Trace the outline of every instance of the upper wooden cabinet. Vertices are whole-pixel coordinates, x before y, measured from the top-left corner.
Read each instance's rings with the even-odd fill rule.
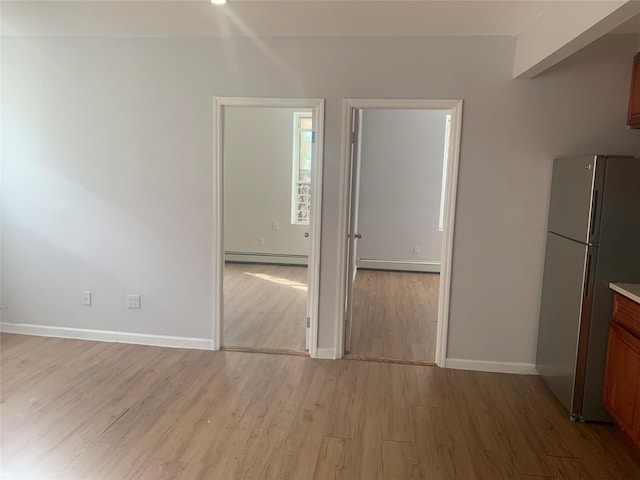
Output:
[[[640,128],[640,52],[638,52],[635,57],[633,66],[630,95],[628,117],[627,125],[631,128]]]

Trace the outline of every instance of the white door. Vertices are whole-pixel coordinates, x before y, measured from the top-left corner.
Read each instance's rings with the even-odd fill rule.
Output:
[[[317,173],[318,145],[316,141],[317,122],[318,120],[315,110],[312,115],[312,130],[311,134],[312,138],[311,167],[311,189],[319,183],[314,181]],[[309,213],[309,225],[307,231],[303,234],[308,241],[308,252],[311,252],[311,247],[312,243],[310,240],[311,234],[319,236],[321,232],[314,228],[314,221],[319,220],[313,218],[313,202],[315,191],[309,197],[310,204]],[[309,351],[311,346],[311,320],[316,302],[311,301],[309,294],[308,297],[306,315],[306,336],[305,340],[306,350]],[[313,281],[314,270],[309,264],[307,282],[308,288],[314,284]],[[308,259],[311,261],[310,253]],[[318,237],[316,240],[319,241]]]
[[[347,282],[345,322],[345,353],[349,353],[351,346],[351,342],[353,307],[353,298],[354,284],[357,272],[357,249],[358,241],[361,237],[358,231],[358,218],[359,202],[361,147],[361,133],[362,117],[363,111],[359,109],[354,109],[352,115],[351,148],[351,177],[350,200],[350,217],[348,233],[348,271]]]

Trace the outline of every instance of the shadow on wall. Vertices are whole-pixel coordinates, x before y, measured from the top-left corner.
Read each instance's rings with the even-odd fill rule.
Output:
[[[148,333],[206,338],[207,332],[185,332],[180,320],[185,314],[175,296],[188,298],[184,289],[180,291],[181,277],[186,276],[186,266],[198,260],[190,250],[181,244],[179,235],[169,235],[157,226],[142,223],[140,219],[35,161],[22,160],[4,163],[3,169],[5,202],[3,206],[3,299],[4,305],[3,322],[113,331]],[[134,311],[126,309],[126,293],[142,294],[143,309]],[[168,279],[174,288],[167,292],[153,287],[158,278]],[[80,296],[83,290],[93,291],[92,306],[81,306]],[[200,298],[200,316],[210,310],[210,299]],[[157,258],[166,258],[166,262],[159,262]],[[149,248],[134,248],[144,244]]]

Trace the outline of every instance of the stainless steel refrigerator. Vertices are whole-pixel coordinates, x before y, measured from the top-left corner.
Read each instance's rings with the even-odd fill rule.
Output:
[[[609,288],[609,282],[640,283],[640,159],[612,156],[586,156],[573,158],[555,159],[553,168],[536,363],[537,369],[544,381],[568,411],[572,419],[587,421],[611,421],[602,405],[602,395],[609,325],[612,315],[613,293]]]

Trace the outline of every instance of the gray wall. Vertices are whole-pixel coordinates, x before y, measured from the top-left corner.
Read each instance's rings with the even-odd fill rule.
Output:
[[[226,251],[308,255],[309,241],[303,235],[310,227],[291,223],[291,206],[293,138],[293,112],[311,111],[302,109],[225,107],[224,120],[224,241]],[[279,229],[274,231],[271,224],[278,221]],[[265,239],[264,245],[259,245],[258,236]]]
[[[406,110],[386,110],[368,109],[363,112],[360,181],[360,197],[358,223],[358,232],[364,236],[358,243],[358,257],[370,259],[389,259],[440,262],[442,234],[439,230],[439,224],[446,117],[450,111]],[[420,253],[414,254],[414,244],[420,245]]]
[[[464,98],[464,111],[451,293],[449,357],[480,360],[530,363],[534,361],[551,164],[554,156],[597,152],[640,154],[640,132],[627,130],[625,122],[632,57],[638,47],[636,36],[607,36],[533,80],[512,81],[513,38],[266,38],[257,46],[252,39],[98,39],[2,39],[2,203],[3,315],[2,321],[212,338],[212,96],[325,97],[326,115],[319,347],[332,347],[337,310],[339,188],[341,171],[342,98]],[[143,294],[143,310],[126,312],[123,295],[129,290]],[[94,290],[95,305],[90,310],[79,306],[82,289]]]

